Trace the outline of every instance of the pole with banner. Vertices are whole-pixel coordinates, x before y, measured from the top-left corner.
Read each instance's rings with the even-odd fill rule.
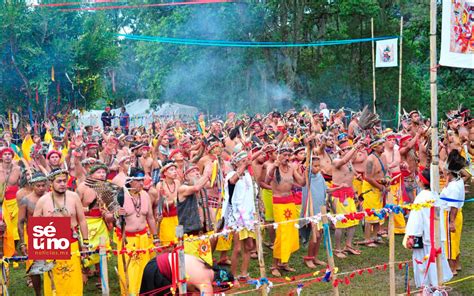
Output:
[[[376,111],[376,87],[375,68],[375,41],[373,40],[374,38],[374,20],[375,19],[371,18],[371,27],[372,47],[372,67],[373,85],[373,112],[375,115]]]
[[[397,129],[400,125],[401,117],[401,110],[402,90],[402,66],[403,58],[402,60],[403,48],[403,26],[404,20],[403,16],[401,16],[400,23],[400,31],[399,48],[400,46],[399,52],[400,50],[399,59],[399,83],[398,104],[398,116]]]

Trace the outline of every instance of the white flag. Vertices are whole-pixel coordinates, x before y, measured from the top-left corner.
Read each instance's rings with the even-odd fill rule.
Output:
[[[442,24],[441,45],[441,52],[440,65],[452,67],[467,68],[474,69],[474,0],[444,0],[443,3]]]
[[[398,39],[396,38],[394,39],[390,39],[386,40],[376,41],[376,68],[383,67],[398,67]]]

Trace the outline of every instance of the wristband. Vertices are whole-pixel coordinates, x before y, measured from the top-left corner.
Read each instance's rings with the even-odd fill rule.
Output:
[[[153,240],[158,240],[159,238],[157,234],[154,234],[153,236]]]

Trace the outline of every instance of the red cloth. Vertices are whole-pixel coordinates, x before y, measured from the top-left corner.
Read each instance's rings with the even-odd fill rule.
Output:
[[[163,253],[165,254],[160,254],[157,256],[156,257],[156,262],[159,270],[161,274],[162,275],[168,279],[171,280],[172,278],[172,274],[171,267],[169,263],[169,258],[168,260],[169,253]]]
[[[147,233],[148,232],[148,228],[145,227],[143,230],[138,231],[134,232],[131,232],[125,231],[126,238],[127,237],[139,236]],[[120,228],[118,227],[116,227],[115,230],[117,236],[120,240],[122,237],[122,232]]]
[[[294,203],[297,205],[301,205],[302,203],[302,191],[293,191],[293,195]]]
[[[348,198],[354,198],[355,194],[355,193],[352,187],[343,187],[334,191],[333,190],[332,196],[339,199],[341,203],[344,203],[345,199]],[[337,187],[333,185],[332,188]]]
[[[163,217],[170,217],[177,216],[177,207],[173,204],[172,204],[168,206],[168,209],[165,205],[163,208],[163,212],[162,213]]]
[[[111,181],[118,173],[118,171],[116,170],[112,171],[110,171],[107,175],[107,180]]]
[[[7,201],[8,200],[16,199],[17,192],[19,189],[20,188],[16,185],[10,185],[9,187],[8,185],[5,191],[4,197]]]
[[[102,217],[102,214],[100,210],[101,209],[95,208],[93,209],[92,209],[84,213],[86,217]]]
[[[289,196],[285,196],[279,197],[277,196],[273,196],[273,204],[285,204],[294,203],[294,199],[293,195],[287,195]]]

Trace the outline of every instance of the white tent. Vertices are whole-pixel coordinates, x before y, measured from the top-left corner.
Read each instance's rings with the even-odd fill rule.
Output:
[[[151,108],[149,99],[138,99],[124,106],[125,107],[130,116],[130,127],[133,127],[147,125],[158,119],[176,119],[191,120],[198,114],[198,110],[196,107],[174,103],[165,103],[155,109]],[[73,112],[78,118],[78,124],[83,126],[87,125],[102,126],[101,115],[104,111],[102,110],[90,110],[81,114],[79,110],[73,110]],[[118,117],[121,112],[121,108],[111,109],[111,113]],[[114,118],[112,122],[112,126],[119,126],[119,118]]]

